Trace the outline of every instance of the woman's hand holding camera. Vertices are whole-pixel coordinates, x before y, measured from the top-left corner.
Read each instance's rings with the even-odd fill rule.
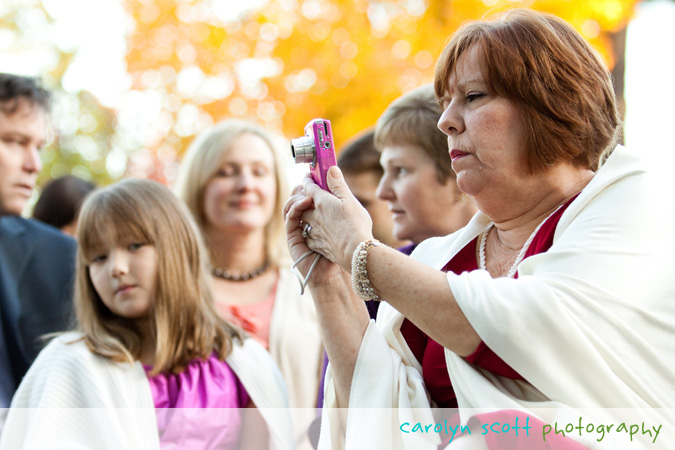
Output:
[[[335,166],[329,170],[327,179],[330,193],[323,190],[308,177],[303,180],[303,188],[306,194],[313,199],[314,208],[305,210],[302,216],[303,222],[308,223],[312,226],[308,244],[309,248],[341,266],[345,270],[349,272],[351,268],[352,253],[360,242],[372,238],[372,221],[367,212],[353,195],[347,186],[340,170]]]
[[[364,240],[372,239],[372,222],[367,212],[349,190],[340,171],[337,167],[329,169],[327,180],[330,192],[323,191],[308,175],[303,181],[303,185],[295,187],[284,208],[289,246],[293,259],[296,260],[309,250],[319,253],[329,260],[340,265],[345,271],[350,271],[352,254],[357,245]],[[306,229],[304,238],[303,231],[305,224],[311,225],[311,229]],[[308,268],[310,261],[300,270]]]

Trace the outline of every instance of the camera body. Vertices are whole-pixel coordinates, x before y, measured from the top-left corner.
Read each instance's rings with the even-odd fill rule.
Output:
[[[305,127],[305,136],[295,139],[291,139],[291,150],[295,163],[309,163],[311,176],[315,183],[325,190],[329,191],[326,179],[329,168],[336,165],[336,158],[331,125],[329,120],[321,119],[312,119]]]

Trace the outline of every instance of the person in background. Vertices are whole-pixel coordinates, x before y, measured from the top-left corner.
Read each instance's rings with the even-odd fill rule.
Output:
[[[76,229],[78,216],[80,207],[85,197],[96,188],[95,184],[73,175],[66,175],[50,181],[44,186],[36,203],[33,210],[33,218],[42,222],[58,228],[67,235],[74,236]]]
[[[374,133],[374,145],[380,153],[379,163],[384,170],[377,189],[377,196],[387,202],[394,224],[394,234],[397,239],[412,241],[409,246],[399,249],[408,256],[419,243],[431,237],[448,235],[465,226],[476,211],[475,205],[458,189],[449,154],[447,137],[436,127],[442,111],[438,104],[431,84],[426,84],[408,92],[391,103],[377,121]]]
[[[467,224],[476,211],[474,203],[459,190],[449,157],[447,137],[436,127],[442,112],[439,106],[431,84],[426,84],[407,93],[392,102],[378,119],[374,132],[374,145],[380,153],[379,162],[384,171],[377,188],[377,197],[387,202],[394,224],[393,232],[397,239],[411,241],[409,245],[398,249],[409,256],[418,244],[428,238],[449,235]],[[376,319],[379,303],[367,301],[370,318]]]
[[[354,195],[368,212],[373,222],[373,234],[377,239],[393,248],[397,248],[406,245],[407,241],[395,238],[393,232],[393,222],[391,213],[388,209],[386,202],[378,198],[376,191],[384,170],[380,165],[380,152],[374,147],[374,130],[370,129],[362,133],[346,143],[338,154],[337,164],[344,174],[345,180]]]
[[[257,124],[237,119],[227,119],[207,130],[197,137],[188,150],[181,165],[176,191],[191,211],[203,235],[209,252],[216,308],[222,316],[240,326],[269,351],[286,381],[291,407],[297,408],[294,419],[299,446],[309,446],[306,430],[314,416],[313,408],[316,404],[323,349],[315,308],[308,293],[300,295],[297,280],[290,270],[290,260],[284,238],[284,225],[281,209],[289,191],[284,171],[270,134]]]
[[[8,408],[13,394],[26,371],[43,346],[39,338],[43,334],[67,329],[72,318],[72,286],[74,273],[76,245],[73,239],[44,224],[20,217],[33,192],[38,175],[42,167],[40,152],[46,141],[47,118],[51,104],[51,94],[35,79],[0,72],[0,429],[2,425],[3,408]]]
[[[552,15],[518,8],[489,19],[467,23],[456,32],[443,51],[436,66],[434,89],[443,110],[438,126],[447,136],[450,156],[460,190],[473,199],[479,210],[467,225],[449,236],[426,239],[408,257],[374,240],[368,215],[349,191],[337,167],[328,171],[329,193],[306,178],[293,192],[285,207],[288,242],[294,260],[311,250],[323,255],[308,281],[331,363],[326,377],[326,397],[319,448],[387,448],[391,449],[444,448],[453,437],[447,433],[416,433],[401,428],[403,424],[435,424],[434,408],[459,408],[459,422],[476,430],[497,423],[529,422],[532,435],[467,433],[449,443],[451,449],[576,449],[598,445],[594,436],[550,434],[542,441],[542,428],[558,420],[580,419],[577,408],[594,408],[588,415],[613,423],[637,419],[621,408],[638,408],[640,419],[668,424],[668,414],[657,409],[672,407],[675,396],[672,363],[675,359],[675,261],[675,206],[666,199],[675,189],[670,167],[617,144],[621,127],[611,76],[600,56],[571,25]],[[382,301],[376,321],[369,320],[363,299]],[[297,267],[305,275],[310,264],[303,260]],[[335,408],[349,408],[348,414],[337,414]]]
[[[284,382],[269,354],[255,341],[245,338],[241,330],[220,317],[214,308],[207,260],[201,237],[185,205],[165,186],[150,180],[126,180],[93,193],[84,203],[77,234],[78,247],[75,300],[78,330],[59,335],[40,353],[15,394],[0,443],[0,449],[37,448],[158,449],[163,448],[286,449],[294,446],[289,413],[278,413],[288,406]],[[262,419],[252,424],[256,407]],[[243,416],[238,409],[249,408]]]

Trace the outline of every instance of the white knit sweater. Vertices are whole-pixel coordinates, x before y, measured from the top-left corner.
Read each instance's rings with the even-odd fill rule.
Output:
[[[29,449],[160,449],[155,409],[148,379],[141,363],[116,363],[91,353],[77,333],[71,332],[54,339],[40,354],[26,375],[13,399],[0,442],[0,450]],[[235,345],[226,361],[242,383],[268,425],[270,436],[270,449],[293,449],[294,442],[285,386],[280,374],[267,352],[250,338],[241,345]]]

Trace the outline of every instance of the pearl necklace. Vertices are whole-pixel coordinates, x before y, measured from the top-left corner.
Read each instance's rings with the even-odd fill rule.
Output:
[[[514,278],[517,268],[537,233],[546,221],[564,205],[561,205],[542,221],[528,238],[524,244],[507,274],[507,278]],[[480,245],[479,256],[480,269],[487,270],[486,263],[486,247],[487,237],[494,225],[493,223],[486,231],[482,233]]]
[[[212,273],[215,276],[222,279],[239,282],[240,281],[246,281],[257,277],[263,273],[268,269],[269,265],[269,261],[266,260],[263,265],[249,272],[243,273],[233,273],[223,269],[219,268],[213,268]]]

